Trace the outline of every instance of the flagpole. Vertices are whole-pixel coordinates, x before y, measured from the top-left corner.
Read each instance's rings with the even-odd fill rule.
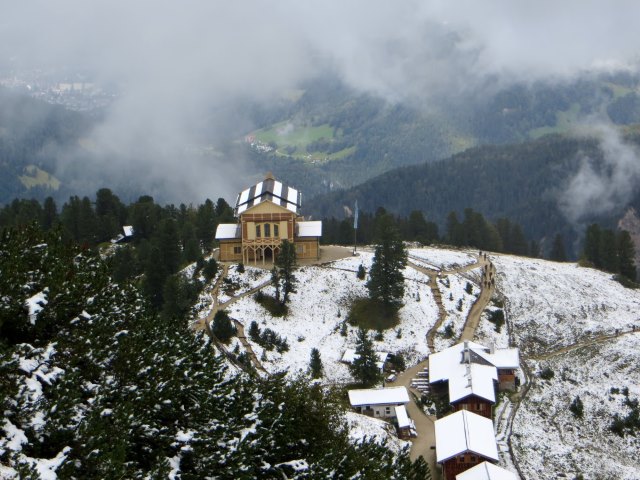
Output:
[[[353,254],[355,255],[357,251],[357,243],[358,213],[358,206],[357,199],[355,203],[354,214],[354,245]]]

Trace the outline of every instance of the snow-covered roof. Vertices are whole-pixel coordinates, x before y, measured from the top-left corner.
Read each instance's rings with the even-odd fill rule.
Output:
[[[234,223],[235,224],[219,224],[217,228],[215,238],[219,240],[226,239],[231,239],[240,238],[240,229],[239,225]]]
[[[497,349],[492,352],[494,353],[487,353],[483,351],[476,352],[481,356],[493,364],[496,368],[504,368],[515,369],[519,368],[519,350],[516,348],[505,348],[503,349]]]
[[[465,354],[465,348],[470,352],[469,357],[471,363],[491,365],[498,368],[519,368],[519,352],[517,348],[496,349],[492,352],[488,347],[469,341],[459,343],[449,348],[433,354],[429,355],[429,380],[431,384],[440,381],[449,380],[452,375],[457,375],[458,371],[454,366],[462,363],[466,359]]]
[[[436,353],[429,355],[429,380],[431,384],[439,381],[448,380],[452,372],[452,366],[461,364],[462,360],[462,354],[465,348],[465,343],[473,350],[489,350],[483,346],[473,342],[461,342],[451,347]]]
[[[395,413],[399,428],[405,428],[411,426],[411,422],[408,416],[406,409],[404,405],[400,405],[395,407]]]
[[[517,480],[517,476],[513,473],[500,467],[488,462],[483,462],[457,475],[456,476],[456,480]]]
[[[471,395],[475,395],[491,402],[495,403],[495,394],[494,381],[497,381],[497,371],[495,367],[471,363],[472,364],[457,364],[452,368],[456,372],[450,376],[448,386],[450,404],[462,399]]]
[[[437,462],[442,462],[457,455],[468,451],[492,460],[498,460],[498,455],[493,426],[493,422],[489,419],[465,410],[461,410],[435,421],[436,448]]]
[[[405,404],[409,402],[409,396],[406,387],[403,386],[399,387],[395,387],[372,389],[365,389],[349,390],[348,394],[350,402],[353,407],[367,405],[396,404]]]
[[[240,214],[246,210],[264,201],[270,201],[287,209],[298,214],[301,204],[301,193],[296,189],[288,186],[276,180],[269,174],[264,180],[251,187],[244,190],[238,195],[236,203],[236,215]]]
[[[322,236],[322,221],[300,221],[296,222],[297,234],[298,237],[318,237]]]
[[[124,234],[125,237],[129,237],[133,236],[134,232],[134,230],[133,226],[122,226]]]

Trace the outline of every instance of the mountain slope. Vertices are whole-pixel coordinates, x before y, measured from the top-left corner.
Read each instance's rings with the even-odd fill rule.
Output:
[[[640,325],[637,314],[640,303],[640,290],[625,289],[608,274],[572,263],[561,263],[503,255],[487,254],[496,268],[497,293],[482,318],[474,340],[498,347],[514,346],[520,348],[522,369],[519,374],[522,385],[518,395],[501,396],[496,412],[496,427],[502,465],[520,474],[523,479],[552,479],[560,476],[592,478],[636,478],[635,454],[640,440],[640,428],[622,427],[623,437],[615,429],[615,422],[632,425],[640,392],[640,356]],[[325,372],[324,381],[330,384],[350,381],[347,368],[340,360],[345,350],[355,346],[355,328],[347,324],[342,331],[350,296],[364,295],[363,282],[355,276],[359,264],[369,265],[372,253],[362,250],[359,256],[352,256],[320,266],[304,266],[297,272],[300,282],[296,293],[291,295],[290,314],[285,318],[271,317],[252,296],[246,296],[229,306],[230,315],[246,327],[256,320],[261,330],[268,328],[288,341],[290,348],[283,352],[265,349],[251,338],[246,339],[269,372],[284,371],[293,378],[307,370],[311,348],[320,350]],[[410,254],[412,261],[440,272],[436,285],[441,294],[446,319],[435,333],[436,351],[456,343],[467,314],[480,288],[481,268],[474,268],[476,251],[435,248],[411,248]],[[382,339],[375,342],[375,350],[403,354],[409,369],[428,354],[426,333],[438,323],[439,313],[428,276],[412,267],[404,271],[406,292],[398,326],[383,332]],[[505,312],[506,324],[499,328],[491,321],[489,312]],[[582,417],[573,415],[569,406],[579,396],[584,404]],[[254,268],[247,267],[245,274],[232,274],[233,281],[252,279]],[[541,371],[549,367],[555,374],[549,379],[541,378]],[[235,339],[229,348],[243,348]],[[273,294],[266,287],[263,294]]]
[[[599,169],[616,168],[610,165],[604,166],[603,153],[597,140],[570,138],[553,135],[543,137],[535,141],[514,145],[476,147],[443,161],[393,170],[354,188],[318,197],[308,202],[306,206],[311,213],[321,217],[334,216],[342,219],[345,204],[351,208],[357,199],[361,210],[372,212],[381,206],[391,212],[406,215],[413,210],[422,210],[427,218],[444,226],[447,214],[451,211],[461,212],[468,206],[492,219],[505,217],[523,226],[527,236],[534,239],[551,238],[558,232],[565,234],[565,245],[570,245],[576,234],[561,205],[569,185],[587,158]],[[580,220],[584,224],[599,220],[607,225],[614,225],[624,212],[625,204],[621,204],[610,211],[598,215],[596,210],[590,211],[587,205]]]

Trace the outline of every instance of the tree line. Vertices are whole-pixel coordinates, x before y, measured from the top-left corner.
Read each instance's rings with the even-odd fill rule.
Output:
[[[634,261],[635,255],[635,250],[633,242],[629,232],[624,230],[616,232],[610,229],[605,229],[595,223],[588,226],[585,232],[584,247],[582,258],[591,265],[599,269],[615,274],[619,274],[632,281],[636,281],[637,273]]]
[[[406,217],[387,212],[383,207],[379,207],[374,214],[360,211],[357,231],[354,236],[353,217],[338,220],[334,217],[324,219],[322,241],[326,244],[353,245],[355,240],[359,244],[366,245],[375,243],[377,234],[380,230],[382,223],[389,222],[398,235],[403,241],[418,242],[425,245],[434,244],[445,244],[460,247],[471,247],[490,251],[535,257],[542,256],[541,248],[538,242],[527,239],[520,225],[504,217],[498,219],[493,223],[489,221],[480,213],[470,208],[465,208],[461,218],[456,211],[450,211],[447,216],[446,231],[440,235],[438,225],[434,222],[426,219],[422,211],[414,210]]]
[[[138,283],[154,307],[170,315],[178,315],[184,311],[197,294],[200,287],[178,275],[178,271],[189,263],[196,262],[199,269],[203,269],[205,276],[215,276],[215,264],[211,265],[203,259],[213,250],[215,233],[218,223],[234,221],[233,210],[224,199],[219,198],[216,203],[208,199],[202,205],[158,205],[151,196],[142,196],[136,201],[126,206],[108,187],[97,191],[95,198],[73,196],[59,208],[52,197],[47,197],[42,204],[36,200],[16,199],[0,211],[0,229],[30,224],[36,224],[45,231],[57,231],[65,241],[77,243],[87,250],[96,251],[123,233],[123,226],[132,225],[134,234],[130,242],[119,245],[107,259],[112,277],[119,282],[132,281]]]

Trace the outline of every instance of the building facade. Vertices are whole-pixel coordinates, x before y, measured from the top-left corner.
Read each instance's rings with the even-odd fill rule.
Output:
[[[305,221],[300,213],[301,195],[299,191],[276,180],[269,174],[264,180],[238,194],[234,212],[238,220],[237,224],[220,224],[216,232],[216,238],[219,242],[220,248],[219,260],[224,261],[236,261],[244,263],[263,264],[275,262],[282,242],[287,240],[295,245],[297,259],[318,259],[320,255],[319,240],[322,234],[322,223],[318,221]]]

